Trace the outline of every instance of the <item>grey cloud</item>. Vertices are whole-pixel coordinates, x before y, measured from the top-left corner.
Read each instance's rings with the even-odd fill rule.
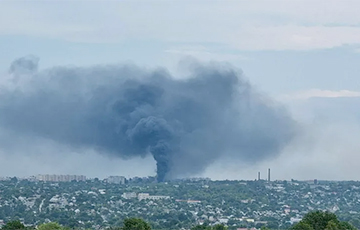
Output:
[[[34,56],[30,55],[28,56],[22,57],[17,59],[13,61],[9,69],[9,73],[16,74],[22,74],[33,73],[37,71],[38,70],[38,66],[39,58],[38,58]]]
[[[151,154],[157,163],[157,176],[159,181],[179,177],[192,175],[203,172],[210,164],[222,157],[230,157],[253,163],[276,156],[297,132],[296,124],[288,115],[285,109],[255,91],[239,72],[230,67],[217,64],[193,64],[188,78],[179,80],[170,75],[165,69],[147,70],[131,65],[114,65],[83,68],[69,67],[58,67],[36,72],[38,59],[19,58],[11,65],[10,72],[17,75],[31,73],[31,81],[27,81],[26,86],[4,89],[0,94],[0,127],[23,136],[36,136],[54,141],[75,148],[91,148],[100,153],[127,159],[135,157],[145,157]]]

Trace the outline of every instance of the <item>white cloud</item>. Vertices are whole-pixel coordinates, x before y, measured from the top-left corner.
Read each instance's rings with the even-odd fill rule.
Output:
[[[252,1],[235,1],[231,2],[217,1],[201,2],[187,1],[155,2],[109,2],[105,5],[101,2],[19,2],[15,1],[1,2],[0,13],[0,34],[5,35],[12,34],[38,36],[81,42],[95,42],[108,43],[134,39],[141,40],[154,40],[163,42],[186,43],[219,43],[243,50],[304,50],[335,47],[347,44],[360,44],[360,16],[358,12],[360,5],[359,1],[308,1]]]
[[[360,44],[360,27],[337,27],[315,26],[304,26],[290,25],[288,26],[264,27],[249,27],[237,32],[233,39],[229,40],[228,43],[237,48],[243,50],[305,50],[331,48],[351,44]]]
[[[278,99],[282,101],[297,100],[304,100],[312,98],[330,98],[351,97],[360,97],[360,92],[358,91],[343,90],[337,91],[326,90],[316,89],[309,89],[311,90],[302,91],[284,95],[279,96]]]
[[[232,62],[242,60],[250,60],[252,59],[243,55],[214,51],[209,49],[203,46],[176,46],[165,50],[165,53],[170,54],[180,59],[189,56],[195,58],[200,61],[225,61]]]

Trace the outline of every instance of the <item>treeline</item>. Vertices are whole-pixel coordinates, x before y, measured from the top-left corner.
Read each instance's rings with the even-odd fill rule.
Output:
[[[289,230],[358,230],[354,226],[349,223],[344,221],[340,221],[335,214],[329,212],[319,211],[314,211],[305,215],[303,219],[298,223],[292,226]],[[41,224],[37,226],[26,226],[19,221],[18,220],[14,221],[11,221],[5,224],[0,230],[30,230],[34,229],[41,230],[71,230],[72,228],[62,226],[58,223],[52,222]],[[106,228],[106,230],[151,230],[151,225],[142,219],[138,218],[128,218],[123,221],[123,226]],[[191,228],[191,230],[227,230],[227,227],[225,225],[219,224],[212,226],[204,224],[206,225],[198,225]],[[264,226],[260,230],[272,230]]]
[[[306,214],[302,220],[291,227],[289,230],[358,230],[354,226],[347,222],[339,220],[336,215],[327,211],[326,212],[322,211],[313,211]],[[191,230],[225,230],[228,228],[222,225],[209,226],[199,225],[192,228]],[[260,230],[277,230],[275,229],[271,229],[263,225]]]
[[[63,226],[55,222],[44,223],[37,226],[26,226],[18,220],[14,221],[11,221],[5,224],[1,229],[2,230],[36,230],[34,229],[41,230],[68,230],[75,229],[69,227]],[[151,228],[150,224],[139,218],[129,218],[124,220],[123,225],[122,227],[111,227],[105,229],[109,230],[151,230]]]

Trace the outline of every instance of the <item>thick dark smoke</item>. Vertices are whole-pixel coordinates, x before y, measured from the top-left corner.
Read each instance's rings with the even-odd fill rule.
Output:
[[[152,154],[157,163],[157,176],[159,181],[182,176],[188,176],[202,171],[210,164],[221,157],[231,157],[252,163],[274,156],[292,139],[296,130],[295,125],[284,109],[275,105],[267,98],[255,92],[243,78],[241,73],[230,68],[216,64],[202,65],[196,62],[192,66],[190,76],[181,80],[173,78],[165,69],[150,71],[130,65],[97,66],[88,68],[60,67],[39,71],[37,65],[38,59],[25,57],[14,61],[10,69],[10,74],[18,80],[13,87],[2,87],[0,97],[0,127],[22,135],[40,136],[75,148],[90,147],[101,153],[118,156],[124,159]]]

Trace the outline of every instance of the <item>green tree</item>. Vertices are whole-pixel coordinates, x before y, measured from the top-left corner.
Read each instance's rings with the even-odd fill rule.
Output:
[[[211,227],[204,225],[197,225],[193,227],[192,226],[191,230],[207,230],[211,229]]]
[[[49,222],[51,223],[46,223],[39,225],[37,229],[40,230],[59,230],[63,229],[61,225],[55,222]]]
[[[330,221],[329,221],[325,229],[326,230],[339,230],[338,225],[339,224],[334,223],[336,222]]]
[[[300,222],[296,224],[289,229],[293,230],[314,230],[309,224],[302,221],[300,221]]]
[[[339,220],[338,220],[336,215],[327,211],[326,212],[320,211],[313,211],[315,212],[310,212],[304,216],[304,217],[302,221],[309,224],[314,230],[322,230],[326,229],[327,226],[330,221],[332,221],[336,226],[339,224]]]
[[[123,230],[151,230],[151,228],[149,224],[143,220],[139,218],[127,218],[129,219],[125,219],[124,222]]]
[[[216,230],[225,230],[228,228],[226,227],[222,224],[218,224],[216,225],[211,229]]]
[[[23,225],[19,220],[15,220],[17,221],[11,221],[5,224],[1,229],[4,230],[16,230],[25,229],[24,223]]]
[[[346,222],[340,222],[335,214],[325,211],[327,212],[319,211],[314,211],[305,215],[303,219],[297,224],[291,227],[290,229],[293,230],[355,230],[356,228],[350,224]]]

